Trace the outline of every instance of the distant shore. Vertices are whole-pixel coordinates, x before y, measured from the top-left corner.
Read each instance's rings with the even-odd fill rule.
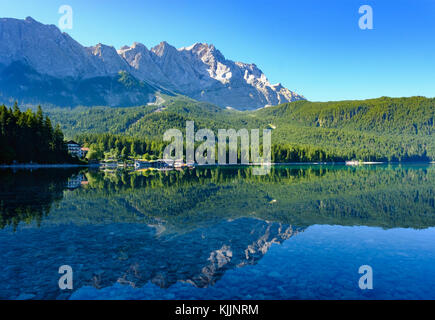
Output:
[[[8,165],[4,164],[0,164],[0,168],[26,168],[30,169],[45,168],[69,168],[82,167],[86,167],[97,166],[94,164],[71,164],[65,163],[63,164],[14,164]]]
[[[435,161],[425,161],[403,162],[363,162],[365,161],[358,162],[351,161],[347,162],[293,162],[273,163],[267,164],[271,166],[282,165],[345,165],[349,166],[368,165],[397,164],[424,163],[435,164]],[[103,166],[99,163],[87,164],[74,164],[65,163],[61,164],[12,164],[8,165],[4,164],[0,164],[0,168],[32,169],[45,168],[59,168],[98,167]],[[195,164],[194,167],[220,166],[232,166],[235,164],[207,164],[201,165]],[[236,164],[234,165],[251,166],[258,166],[262,164],[253,163],[244,165],[240,164]]]

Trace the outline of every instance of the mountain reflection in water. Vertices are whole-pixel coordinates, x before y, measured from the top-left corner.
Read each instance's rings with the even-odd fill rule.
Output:
[[[95,298],[109,288],[144,288],[153,285],[172,294],[153,298],[191,298],[197,293],[181,294],[170,292],[179,286],[215,290],[225,273],[245,269],[250,273],[275,244],[284,248],[283,243],[295,239],[312,225],[366,226],[372,227],[425,229],[435,226],[435,210],[433,186],[435,167],[428,165],[393,166],[379,166],[352,168],[341,166],[308,166],[276,166],[268,176],[253,176],[250,168],[233,167],[189,169],[179,172],[104,172],[83,170],[41,169],[31,171],[0,170],[0,258],[0,299],[13,299],[25,294],[31,298],[42,299],[69,298],[72,291],[61,291],[57,286],[59,265],[71,265],[74,271],[74,298]],[[317,284],[312,283],[313,295],[282,293],[278,297],[267,289],[251,288],[253,298],[322,298],[314,295]],[[227,288],[225,296],[208,296],[204,290],[198,298],[235,298],[229,294],[235,288]],[[267,266],[268,273],[276,273],[279,267]],[[115,289],[108,297],[121,298]],[[335,298],[336,294],[331,293],[323,298]],[[353,292],[348,297],[362,299]],[[427,254],[422,263],[433,257]],[[355,253],[363,249],[354,247]],[[391,297],[385,294],[378,297]]]

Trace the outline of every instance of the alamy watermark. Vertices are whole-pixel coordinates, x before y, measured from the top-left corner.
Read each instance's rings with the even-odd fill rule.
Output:
[[[359,280],[359,287],[361,290],[365,290],[369,289],[369,290],[373,289],[373,270],[371,266],[367,265],[362,265],[361,267],[360,265],[358,272],[362,275]]]
[[[253,168],[253,175],[265,175],[270,172],[271,160],[271,129],[264,129],[262,133],[262,155],[260,155],[260,129],[252,129],[249,135],[248,129],[240,129],[237,131],[233,129],[219,129],[218,132],[217,142],[218,164],[223,165],[229,164],[233,165],[237,164],[240,157],[240,164],[246,165],[250,164],[260,166]],[[167,163],[173,163],[174,161],[183,162],[185,157],[186,164],[191,165],[195,164],[202,165],[212,165],[216,164],[216,137],[213,131],[209,129],[200,129],[195,134],[194,121],[186,121],[186,134],[184,142],[182,131],[176,129],[169,129],[164,133],[163,140],[167,142],[173,141],[164,149],[163,158]],[[195,148],[195,144],[202,143]],[[240,149],[238,148],[240,139]]]
[[[62,14],[58,22],[58,25],[59,29],[63,30],[68,29],[72,29],[73,27],[73,10],[71,6],[67,5],[63,5],[59,7],[58,12],[60,14]]]
[[[67,289],[72,290],[73,288],[73,271],[71,266],[67,265],[63,265],[59,267],[59,269],[58,273],[63,275],[59,278],[58,285],[61,290],[63,290]]]
[[[359,19],[358,23],[359,27],[362,31],[367,29],[372,30],[373,28],[373,10],[371,6],[369,5],[361,5],[359,9],[359,14],[363,14]]]

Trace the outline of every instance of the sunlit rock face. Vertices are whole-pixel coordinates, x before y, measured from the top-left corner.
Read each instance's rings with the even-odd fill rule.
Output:
[[[118,51],[131,65],[139,71],[138,77],[161,84],[165,84],[167,87],[201,101],[207,101],[223,107],[232,107],[238,109],[251,109],[303,99],[305,98],[283,87],[279,84],[271,85],[264,73],[254,64],[249,64],[227,60],[219,50],[213,45],[198,43],[191,46],[177,49],[166,42],[162,42],[148,51],[144,45],[135,44],[131,47],[126,46]],[[138,55],[130,54],[136,50]],[[139,45],[142,50],[137,50]],[[158,74],[160,78],[154,78]]]
[[[5,18],[0,19],[0,81],[0,92],[3,97],[20,100],[19,93],[11,91],[3,82],[11,78],[10,73],[1,74],[3,70],[16,63],[24,64],[28,72],[21,74],[24,70],[14,70],[13,78],[17,81],[13,85],[32,92],[34,99],[42,103],[59,103],[59,96],[55,100],[56,92],[73,104],[93,105],[108,101],[112,104],[144,104],[154,100],[149,94],[168,90],[174,93],[182,94],[201,101],[207,101],[222,107],[230,107],[238,109],[253,109],[286,102],[304,99],[304,97],[284,88],[281,84],[271,85],[262,71],[254,64],[249,64],[227,60],[214,45],[200,43],[178,49],[164,41],[149,50],[144,44],[135,43],[131,46],[125,46],[117,50],[113,47],[102,44],[86,48],[53,25],[44,25],[29,17],[24,20]],[[125,72],[138,81],[146,84],[146,94],[141,96],[138,92],[129,93],[130,87],[122,89],[125,93],[116,92],[121,98],[113,98],[113,93],[107,92],[111,87],[107,83],[111,81],[101,79],[117,79],[119,72]],[[83,90],[88,97],[72,94],[88,79],[97,79],[101,84],[90,90]],[[50,82],[51,86],[43,92],[36,92],[40,82]],[[100,99],[92,99],[97,95]],[[150,85],[154,90],[149,90]]]
[[[0,18],[0,63],[7,66],[14,62],[18,61],[26,64],[37,72],[41,74],[58,78],[88,78],[106,75],[104,71],[103,63],[86,49],[67,34],[61,32],[55,25],[44,25],[29,17],[24,20],[5,18]]]

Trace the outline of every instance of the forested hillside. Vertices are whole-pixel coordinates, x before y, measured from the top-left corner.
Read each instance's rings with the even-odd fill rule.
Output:
[[[256,112],[257,116],[265,117],[280,118],[289,123],[326,128],[335,128],[351,130],[360,130],[372,132],[403,134],[412,134],[429,135],[435,132],[434,118],[435,108],[435,98],[430,99],[423,97],[397,98],[382,97],[377,99],[363,100],[361,101],[357,100],[330,102],[316,102],[300,101],[263,109]]]
[[[162,96],[163,102],[159,104],[127,108],[93,107],[80,107],[72,109],[58,108],[46,108],[45,110],[55,122],[60,124],[67,136],[71,138],[88,133],[107,133],[118,134],[160,142],[166,130],[172,128],[184,129],[187,120],[195,120],[195,128],[210,128],[216,133],[218,129],[265,128],[272,129],[272,142],[275,146],[274,161],[330,161],[350,159],[393,161],[426,160],[435,159],[434,123],[435,99],[421,97],[399,98],[382,98],[358,101],[320,102],[299,101],[253,111],[239,111],[223,109],[207,103],[197,101],[181,96]]]

